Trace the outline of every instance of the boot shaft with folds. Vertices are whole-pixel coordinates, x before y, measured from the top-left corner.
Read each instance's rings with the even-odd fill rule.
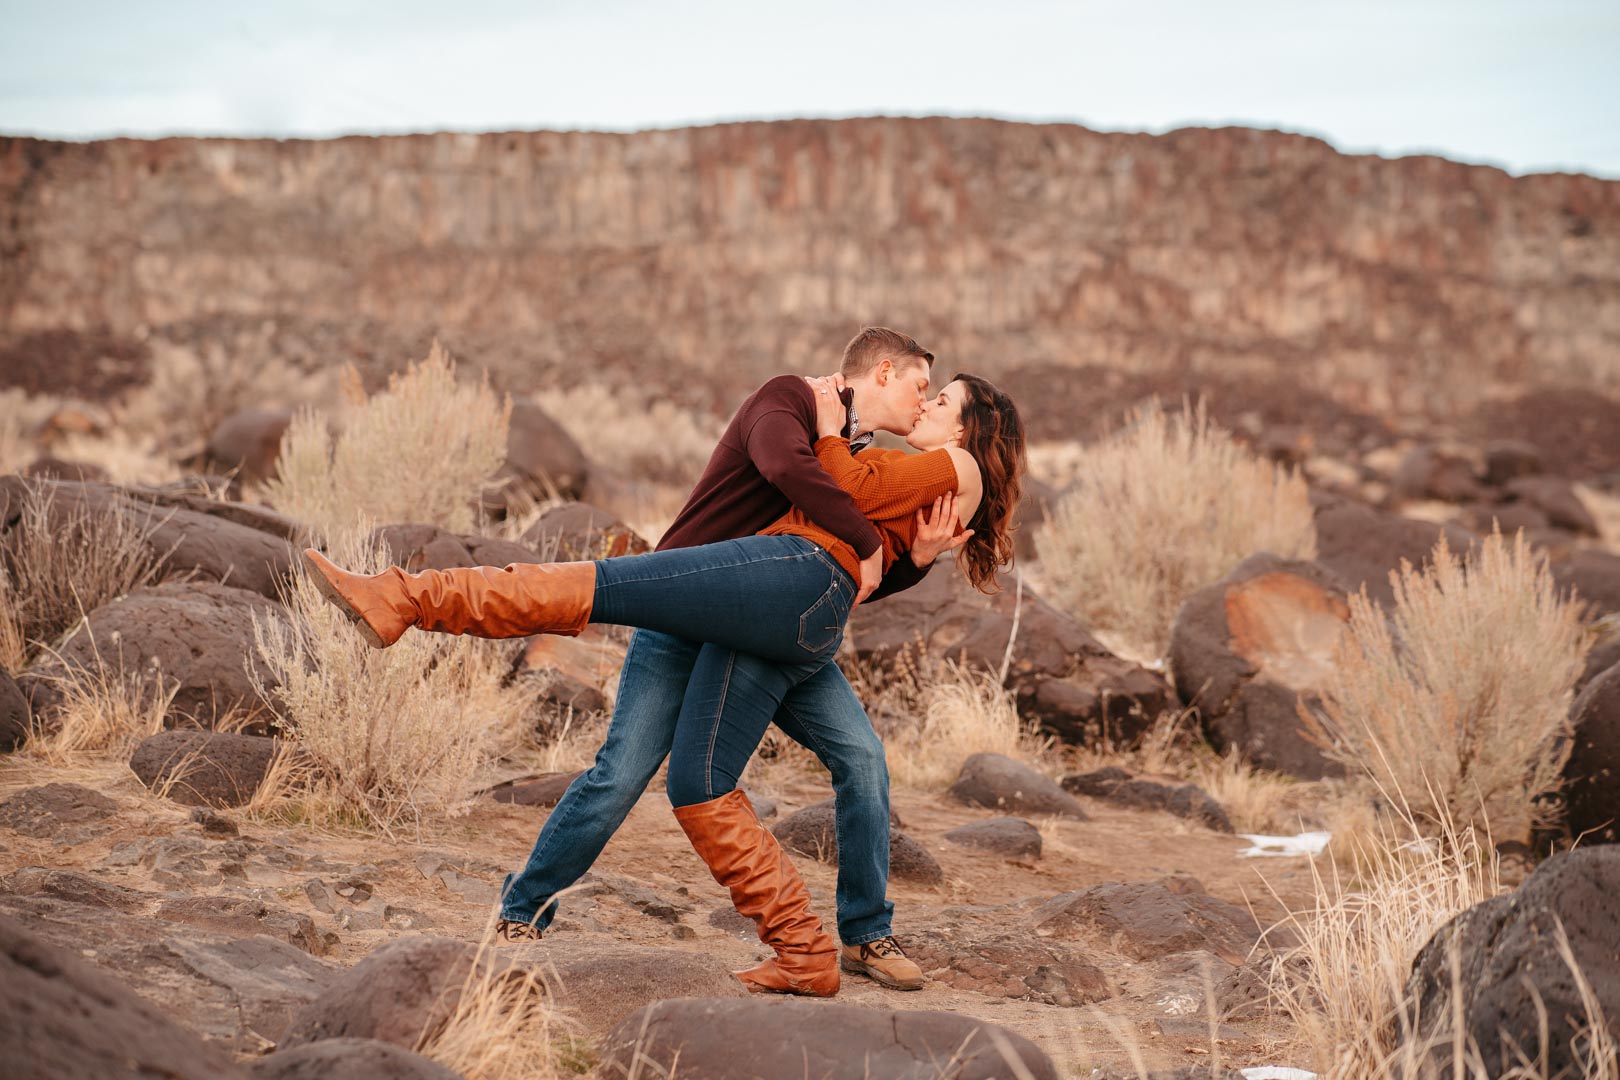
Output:
[[[412,626],[431,631],[500,639],[544,633],[577,636],[588,622],[593,605],[596,572],[594,563],[511,564],[503,568],[483,567],[431,570],[409,575],[395,566],[375,575],[352,574],[336,566],[312,548],[303,552],[304,564],[322,595],[344,613],[374,648],[388,647]]]
[[[737,910],[755,921],[761,941],[776,950],[776,959],[736,975],[750,991],[832,996],[838,992],[840,980],[837,947],[811,909],[808,888],[771,833],[759,821],[745,793],[737,789],[706,803],[674,808],[677,819],[717,882],[728,889]]]

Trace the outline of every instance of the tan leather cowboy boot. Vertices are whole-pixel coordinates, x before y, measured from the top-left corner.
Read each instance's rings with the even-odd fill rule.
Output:
[[[350,574],[313,549],[304,549],[303,558],[312,580],[325,598],[341,610],[375,649],[390,646],[411,626],[435,632],[501,638],[547,633],[576,637],[588,623],[594,600],[595,566],[592,562],[529,564],[422,571],[411,575],[394,566],[376,575]]]
[[[773,992],[825,997],[836,995],[840,985],[837,946],[810,908],[808,889],[770,832],[761,825],[747,796],[739,788],[708,802],[674,809],[678,821],[717,882],[728,889],[737,910],[755,921],[761,941],[774,949],[777,957],[749,970],[734,973],[751,992]]]

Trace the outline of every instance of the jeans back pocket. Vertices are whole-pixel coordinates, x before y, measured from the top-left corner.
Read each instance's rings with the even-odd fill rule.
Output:
[[[836,650],[842,636],[853,598],[848,585],[841,574],[835,574],[830,586],[814,604],[800,616],[798,642],[801,647],[813,655]]]

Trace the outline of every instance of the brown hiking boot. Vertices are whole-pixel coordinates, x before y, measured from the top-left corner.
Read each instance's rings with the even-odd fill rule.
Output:
[[[890,936],[859,945],[842,945],[840,951],[840,966],[844,972],[864,975],[891,989],[908,991],[921,989],[927,980],[919,966],[908,958],[894,938]]]
[[[543,932],[532,923],[513,920],[502,919],[497,922],[496,935],[503,943],[517,943],[536,942],[542,940]]]
[[[387,648],[412,626],[428,631],[493,638],[507,638],[543,633],[577,636],[588,623],[594,600],[595,568],[593,563],[512,564],[504,568],[486,567],[428,570],[411,575],[394,566],[376,575],[351,574],[332,563],[314,549],[304,549],[303,560],[311,579],[325,599],[340,609],[373,648]]]

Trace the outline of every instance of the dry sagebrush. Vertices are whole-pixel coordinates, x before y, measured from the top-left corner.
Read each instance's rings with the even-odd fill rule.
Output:
[[[1209,420],[1202,405],[1169,415],[1154,407],[1133,413],[1128,429],[1085,452],[1079,487],[1059,502],[1035,537],[1051,599],[1136,656],[1163,656],[1176,610],[1192,591],[1215,580],[1248,555],[1264,550],[1286,558],[1313,558],[1316,533],[1304,479],[1255,457]]]
[[[458,383],[455,364],[436,342],[427,358],[390,379],[386,390],[367,398],[352,378],[341,432],[333,436],[330,418],[311,409],[298,412],[284,437],[274,476],[265,491],[279,510],[308,525],[317,535],[327,536],[362,523],[420,522],[438,525],[455,532],[468,532],[474,525],[474,502],[504,461],[511,406],[498,400],[486,381],[473,386]]]
[[[510,661],[498,643],[479,639],[411,632],[387,650],[372,650],[336,609],[325,601],[299,563],[295,570],[287,622],[254,619],[256,651],[280,684],[260,692],[283,713],[282,729],[312,763],[313,781],[301,799],[305,817],[347,822],[389,833],[402,826],[418,824],[425,815],[453,813],[465,805],[481,768],[518,741],[517,721],[531,706],[535,684],[503,680]],[[340,563],[370,574],[388,566],[386,552],[351,532],[329,540],[329,554]]]
[[[1012,693],[1003,686],[994,673],[949,660],[937,660],[904,652],[885,676],[870,671],[858,675],[866,691],[861,694],[870,710],[897,718],[885,726],[884,742],[890,775],[897,786],[921,790],[942,790],[954,781],[967,757],[980,752],[993,752],[1016,758],[1034,760],[1051,745],[1019,716]]]
[[[1494,533],[1466,558],[1452,553],[1442,538],[1433,555],[1432,567],[1421,572],[1405,564],[1393,578],[1396,604],[1388,615],[1364,594],[1351,599],[1351,618],[1333,674],[1322,692],[1322,726],[1333,756],[1385,792],[1406,792],[1418,806],[1436,806],[1440,813],[1421,812],[1418,819],[1437,830],[1443,817],[1502,840],[1523,840],[1551,809],[1546,797],[1556,791],[1569,746],[1564,736],[1574,683],[1581,672],[1586,645],[1577,608],[1559,596],[1543,557],[1532,551],[1520,532],[1511,542]]]
[[[52,488],[43,483],[32,486],[22,498],[18,520],[0,543],[0,665],[17,672],[42,649],[78,622],[84,614],[155,579],[160,558],[148,541],[157,519],[110,509],[94,510],[81,504],[70,510],[55,511]]]

